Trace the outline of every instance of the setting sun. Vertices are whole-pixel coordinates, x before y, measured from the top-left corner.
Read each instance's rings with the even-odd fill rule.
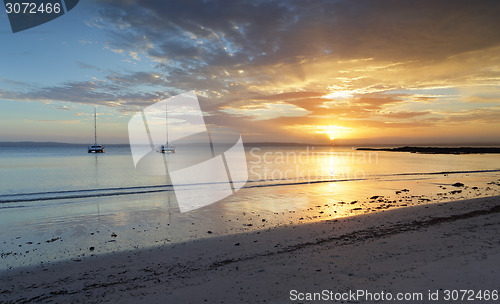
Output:
[[[341,138],[345,136],[346,134],[351,133],[351,128],[341,126],[333,125],[328,125],[326,126],[319,126],[315,127],[318,129],[315,133],[325,134],[331,139],[329,140],[333,140],[337,138]]]

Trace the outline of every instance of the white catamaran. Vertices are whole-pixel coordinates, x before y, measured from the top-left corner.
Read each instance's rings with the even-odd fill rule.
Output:
[[[103,145],[99,145],[97,144],[97,140],[96,115],[96,110],[94,107],[94,144],[88,147],[88,153],[104,153],[105,151],[104,147]]]
[[[165,113],[166,119],[166,136],[167,142],[166,140],[166,145],[161,145],[161,149],[160,152],[163,153],[176,153],[176,151],[175,147],[171,144],[169,144],[168,127],[168,108],[166,105],[166,115]]]

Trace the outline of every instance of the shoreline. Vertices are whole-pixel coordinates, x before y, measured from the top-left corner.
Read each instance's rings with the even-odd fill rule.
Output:
[[[258,295],[261,300],[290,302],[284,293],[283,287],[305,287],[321,278],[332,288],[332,283],[346,276],[342,273],[329,273],[323,270],[335,266],[354,273],[365,266],[365,260],[373,258],[371,252],[387,247],[376,242],[394,240],[393,252],[385,252],[380,259],[390,264],[397,261],[409,264],[420,258],[413,253],[393,259],[394,254],[412,244],[424,241],[420,250],[432,260],[443,254],[443,247],[436,251],[440,243],[447,243],[450,233],[456,239],[450,246],[457,246],[442,263],[462,257],[456,252],[479,245],[474,243],[488,239],[491,246],[479,253],[487,256],[480,261],[500,258],[500,245],[496,241],[500,226],[500,196],[490,197],[403,208],[325,221],[273,228],[239,234],[213,237],[170,245],[89,257],[77,262],[70,260],[49,264],[17,268],[1,272],[0,301],[5,302],[64,301],[85,302],[90,294],[100,300],[119,300],[121,293],[127,291],[127,302],[142,302],[145,298],[154,301],[170,300],[196,303],[206,298],[210,301],[249,301]],[[368,286],[360,283],[366,277],[378,276],[371,268],[357,277],[359,288],[382,286],[379,281]],[[242,292],[236,288],[222,289],[218,282],[226,282],[233,286],[245,286],[253,291]],[[274,282],[274,277],[284,278],[278,292],[273,294],[273,285],[264,282]],[[408,270],[402,266],[385,274],[391,276]],[[481,289],[487,282],[482,279],[469,282]],[[479,222],[487,227],[471,233],[471,227],[477,228]],[[300,261],[299,266],[294,263],[280,264],[287,260]],[[471,235],[465,238],[463,233],[453,235],[455,229]],[[463,258],[467,262],[474,253],[469,252]],[[492,275],[497,279],[500,275],[498,268]],[[336,250],[348,253],[337,257]],[[428,242],[430,237],[437,238],[436,242]],[[351,276],[347,275],[348,281],[352,283]]]

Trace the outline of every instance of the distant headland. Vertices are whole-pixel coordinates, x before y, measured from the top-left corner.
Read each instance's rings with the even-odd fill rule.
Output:
[[[364,151],[378,151],[401,152],[419,153],[428,154],[489,154],[500,153],[500,147],[418,147],[404,146],[406,147],[388,148],[357,148],[357,150]]]

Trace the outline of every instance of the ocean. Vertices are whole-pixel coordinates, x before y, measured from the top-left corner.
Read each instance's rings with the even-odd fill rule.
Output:
[[[248,180],[243,187],[233,195],[208,206],[181,214],[169,177],[164,175],[152,175],[136,170],[129,146],[107,145],[105,154],[88,154],[84,145],[31,147],[23,146],[0,147],[0,263],[0,269],[54,262],[66,259],[79,260],[97,255],[218,236],[337,218],[418,205],[500,194],[500,155],[490,154],[445,155],[374,151],[357,151],[355,147],[245,145]],[[183,151],[168,156],[173,162]]]

